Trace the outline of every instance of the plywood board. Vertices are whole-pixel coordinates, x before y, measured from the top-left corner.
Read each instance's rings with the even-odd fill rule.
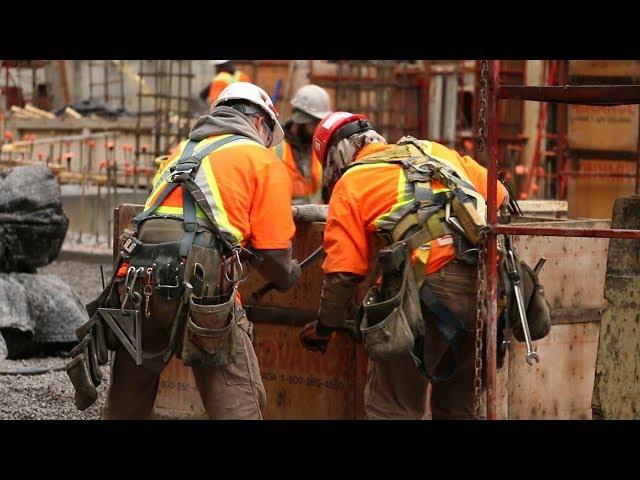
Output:
[[[602,106],[580,105],[568,105],[568,144],[571,149],[633,152],[637,150],[640,105]]]
[[[636,60],[571,60],[569,63],[569,75],[574,76],[612,77],[635,77],[640,76],[640,61]]]
[[[591,419],[591,400],[594,378],[599,329],[599,323],[575,323],[577,324],[553,325],[550,334],[545,338],[534,343],[541,360],[539,364],[530,367],[526,362],[526,347],[524,343],[512,342],[509,353],[508,419]]]

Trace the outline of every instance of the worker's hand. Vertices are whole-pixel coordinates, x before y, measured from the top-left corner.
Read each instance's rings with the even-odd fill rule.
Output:
[[[299,279],[302,273],[301,268],[297,260],[293,259],[295,260],[291,260],[290,265],[289,275],[285,283],[278,284],[274,284],[274,286],[279,292],[283,293],[290,289]]]
[[[300,333],[300,340],[304,349],[311,351],[318,351],[324,354],[326,351],[329,343],[335,335],[333,331],[327,334],[321,334],[317,331],[318,321],[310,322],[306,324]]]
[[[328,205],[312,204],[308,204],[304,205],[296,205],[292,206],[292,216],[295,221],[304,223],[325,222],[327,217]]]

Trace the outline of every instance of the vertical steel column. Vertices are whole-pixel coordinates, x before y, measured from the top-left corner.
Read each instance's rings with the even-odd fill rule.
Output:
[[[496,391],[497,377],[497,236],[492,230],[487,237],[486,273],[487,297],[487,323],[485,327],[486,334],[485,338],[486,352],[485,366],[486,370],[486,397],[487,419],[492,420],[497,419]],[[487,185],[487,197],[488,223],[492,226],[497,225],[497,185],[499,128],[500,122],[498,114],[500,61],[496,60],[490,63],[491,80],[490,84],[491,98],[489,109],[488,135],[489,139],[489,151]]]

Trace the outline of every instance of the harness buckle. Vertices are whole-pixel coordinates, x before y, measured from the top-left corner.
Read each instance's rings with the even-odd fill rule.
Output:
[[[142,242],[136,238],[134,237],[129,237],[123,245],[122,250],[129,255],[132,255],[138,246],[142,244]]]
[[[188,170],[176,171],[171,172],[167,178],[167,183],[182,183],[188,179],[190,179],[192,173],[194,169],[190,167]]]

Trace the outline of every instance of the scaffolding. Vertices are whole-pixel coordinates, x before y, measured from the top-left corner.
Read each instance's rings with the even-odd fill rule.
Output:
[[[44,81],[44,76],[41,72],[48,62],[43,60],[3,60],[0,66],[0,72],[2,72],[4,79],[4,85],[0,87],[0,91],[5,98],[5,107],[8,111],[12,106],[23,107],[28,103],[36,107],[48,110],[49,106],[47,95],[47,85]]]
[[[426,135],[426,124],[428,101],[428,89],[423,88],[426,75],[423,62],[409,61],[364,60],[331,62],[335,65],[335,74],[322,74],[315,72],[311,61],[310,81],[319,85],[334,93],[335,109],[366,114],[379,133],[391,141],[395,141],[404,135],[411,135],[422,138]]]
[[[125,86],[124,73],[122,67],[122,61],[112,60],[102,60],[104,61],[89,60],[88,65],[88,91],[90,100],[102,102],[120,107],[121,109],[125,109]]]
[[[490,85],[489,107],[487,113],[488,135],[488,151],[484,148],[484,155],[488,166],[487,189],[488,229],[484,246],[486,250],[486,275],[479,291],[480,298],[486,298],[485,341],[486,395],[487,419],[497,419],[497,290],[498,279],[497,264],[498,257],[497,246],[497,235],[555,236],[572,237],[608,238],[640,240],[640,230],[610,229],[578,229],[555,227],[535,227],[498,224],[497,185],[498,178],[499,126],[498,114],[500,101],[507,100],[550,102],[561,104],[592,105],[621,105],[640,104],[640,85],[615,85],[545,86],[536,86],[500,84],[500,61],[483,60],[483,68],[487,73],[485,79]]]
[[[144,119],[152,119],[153,125],[151,138],[143,138],[143,132],[139,127],[136,134],[136,143],[134,153],[134,173],[142,165],[148,167],[153,167],[153,159],[169,153],[189,133],[192,114],[192,81],[194,77],[192,61],[154,60],[142,60],[139,67],[138,78],[137,111],[137,122],[138,126],[142,125]]]

